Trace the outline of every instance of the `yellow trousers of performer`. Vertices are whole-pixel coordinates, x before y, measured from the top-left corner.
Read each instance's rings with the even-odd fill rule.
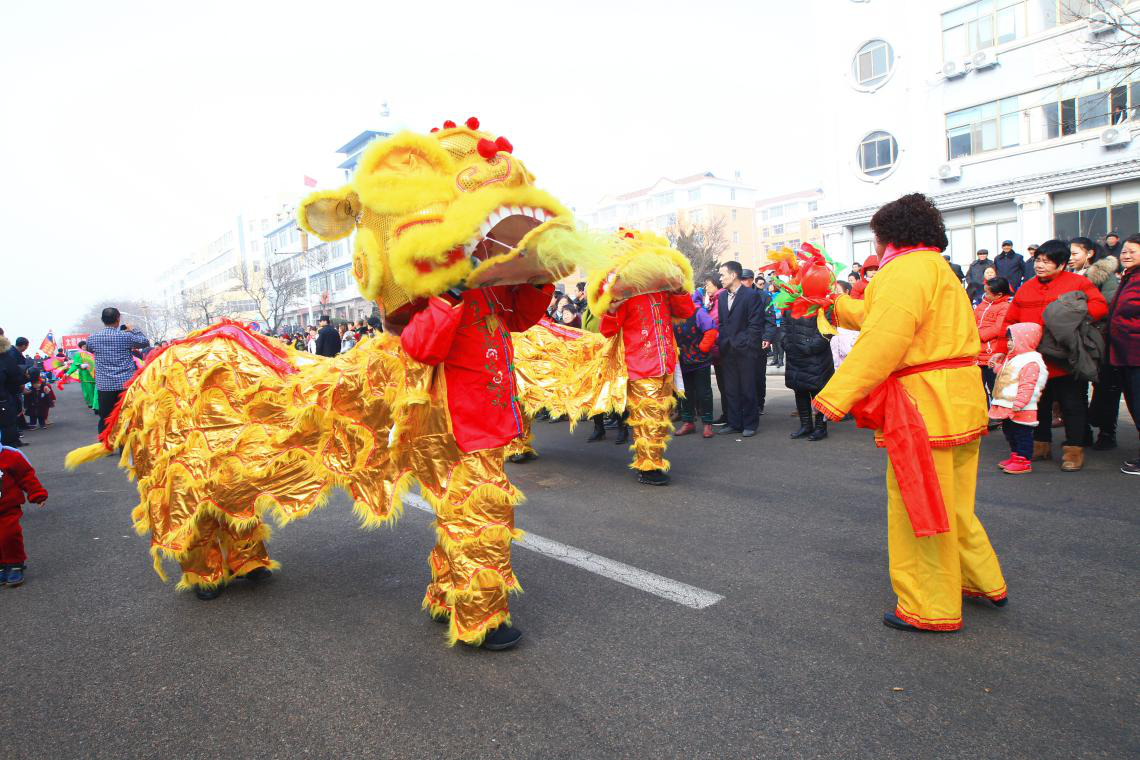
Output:
[[[638,471],[669,470],[670,464],[664,457],[667,444],[672,434],[672,423],[670,417],[675,404],[673,378],[666,376],[637,379],[629,382],[627,408],[629,412],[628,422],[633,436],[632,450],[634,457],[630,467]]]
[[[213,517],[203,515],[197,524],[198,534],[190,544],[186,555],[179,559],[183,574],[177,588],[213,588],[260,567],[275,569],[280,565],[270,559],[264,542],[270,537],[270,527],[259,522],[243,530],[239,530]]]
[[[898,598],[896,613],[899,618],[919,628],[934,630],[958,630],[962,624],[962,594],[1000,600],[1006,596],[1007,588],[996,556],[984,528],[975,513],[975,499],[978,471],[980,441],[954,447],[932,449],[933,458],[949,520],[950,532],[922,538],[915,538],[892,467],[887,467],[889,568],[893,588]]]
[[[460,641],[475,645],[481,643],[487,632],[502,624],[510,624],[507,592],[521,590],[510,563],[510,542],[521,534],[514,529],[514,509],[523,496],[507,479],[503,468],[504,448],[463,454],[442,500],[429,493],[423,494],[435,507],[437,544],[428,557],[432,578],[422,604],[433,616],[449,618],[449,643]]]

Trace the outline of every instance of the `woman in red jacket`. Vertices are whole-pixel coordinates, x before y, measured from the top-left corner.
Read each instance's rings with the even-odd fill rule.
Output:
[[[987,396],[991,397],[996,374],[990,362],[997,356],[1005,355],[1007,348],[1005,317],[1010,307],[1011,289],[1008,282],[1005,278],[995,276],[985,282],[983,299],[975,306],[974,313],[978,327],[981,346],[977,362],[981,369],[983,381],[987,392]]]
[[[1127,406],[1140,433],[1140,234],[1128,237],[1119,256],[1123,274],[1109,312],[1108,348],[1110,365],[1117,371]],[[1125,462],[1121,469],[1125,474],[1140,475],[1140,456],[1133,460]]]
[[[1071,254],[1069,243],[1059,240],[1051,240],[1039,246],[1033,261],[1035,277],[1026,281],[1018,290],[1007,313],[1003,329],[1020,322],[1032,322],[1044,326],[1044,310],[1064,293],[1078,291],[1085,292],[1089,317],[1094,322],[1105,318],[1108,312],[1107,304],[1101,292],[1089,279],[1065,270]],[[1088,383],[1075,378],[1047,358],[1048,380],[1038,406],[1039,423],[1034,432],[1033,460],[1048,460],[1052,458],[1052,437],[1051,412],[1054,402],[1059,402],[1066,433],[1063,449],[1062,471],[1072,472],[1082,469],[1088,412]]]

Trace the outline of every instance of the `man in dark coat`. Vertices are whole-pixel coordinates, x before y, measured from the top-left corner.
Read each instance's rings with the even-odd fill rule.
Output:
[[[317,335],[315,354],[328,357],[335,357],[341,350],[341,339],[338,330],[330,325],[330,316],[324,315],[319,318],[319,324],[320,328]]]
[[[723,405],[728,425],[721,430],[721,434],[738,434],[747,437],[754,436],[760,420],[756,373],[761,370],[760,357],[765,336],[765,319],[763,299],[755,289],[745,287],[741,281],[742,268],[738,261],[730,261],[719,266],[720,278],[723,289],[718,297],[718,310],[719,330],[717,343],[721,359],[720,367],[725,376]]]
[[[17,360],[13,352],[13,347],[9,340],[0,333],[0,444],[17,447],[25,444],[20,440],[18,418],[22,417],[19,404],[22,394],[25,377],[23,367]]]
[[[978,303],[984,294],[984,274],[985,270],[994,266],[988,258],[989,254],[988,249],[978,249],[976,261],[972,262],[966,274],[967,292],[972,303]]]
[[[998,276],[1006,279],[1010,286],[1011,290],[1015,293],[1025,279],[1025,262],[1022,256],[1014,251],[1012,241],[1006,240],[1002,242],[1001,252],[995,258],[993,265]]]
[[[1119,260],[1122,244],[1119,235],[1115,232],[1110,232],[1105,236],[1104,246],[1104,250],[1098,258],[1102,258],[1106,256],[1113,256]]]

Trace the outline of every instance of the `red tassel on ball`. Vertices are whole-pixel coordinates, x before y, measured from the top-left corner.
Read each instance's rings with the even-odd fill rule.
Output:
[[[443,128],[448,129],[454,128],[457,126],[455,122],[450,120],[448,120],[443,123]]]
[[[479,129],[480,123],[476,117],[472,116],[473,117],[468,118],[465,123],[468,128],[474,131]]]
[[[501,136],[497,138],[495,143],[500,151],[509,153],[513,153],[513,145],[505,137]]]

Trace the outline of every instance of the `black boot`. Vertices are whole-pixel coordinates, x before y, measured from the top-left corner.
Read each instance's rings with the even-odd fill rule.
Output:
[[[500,651],[510,649],[517,645],[522,637],[522,633],[519,629],[504,624],[499,626],[487,633],[485,638],[481,645],[481,648],[493,651]]]
[[[593,442],[603,440],[606,438],[603,417],[602,415],[596,415],[591,418],[593,422],[594,428],[587,440],[587,442]]]
[[[669,484],[670,480],[670,476],[660,469],[653,469],[655,470],[641,471],[639,474],[639,483],[644,484],[658,486],[664,486]]]
[[[828,436],[827,425],[827,418],[821,413],[817,412],[815,416],[815,425],[814,429],[808,437],[808,440],[813,442],[821,440]]]
[[[812,414],[810,402],[810,395],[802,391],[796,391],[795,394],[796,407],[800,422],[800,427],[789,436],[793,439],[800,439],[809,436],[812,432]]]
[[[623,419],[618,421],[617,436],[615,440],[615,445],[620,445],[627,444],[629,440],[629,426]]]

